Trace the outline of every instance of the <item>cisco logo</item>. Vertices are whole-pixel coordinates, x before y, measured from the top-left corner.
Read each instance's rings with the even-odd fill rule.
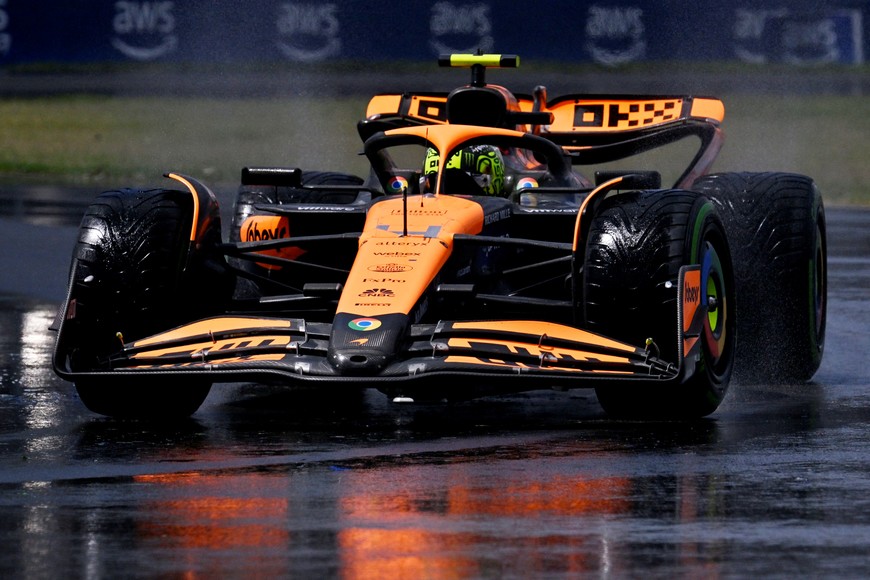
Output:
[[[342,47],[340,36],[339,10],[336,3],[294,3],[284,3],[280,6],[276,24],[279,37],[277,45],[282,54],[288,59],[299,62],[316,62],[340,55]]]
[[[451,2],[441,1],[432,6],[430,21],[430,46],[436,54],[455,53],[472,53],[477,51],[490,52],[494,51],[494,39],[492,35],[492,23],[489,4],[479,2],[475,3],[455,4]]]
[[[636,7],[608,6],[593,5],[588,10],[585,30],[587,41],[587,48],[595,62],[610,66],[614,66],[640,60],[645,57],[647,45],[646,32],[643,20],[643,9]]]
[[[8,32],[9,18],[8,13],[5,9],[7,5],[7,0],[0,0],[0,56],[4,56],[8,54],[11,48],[12,42],[12,35]]]
[[[140,61],[155,60],[168,54],[177,48],[178,40],[175,31],[174,3],[167,1],[119,1],[114,4],[115,12],[112,25],[114,34],[111,40],[112,46],[127,57]]]

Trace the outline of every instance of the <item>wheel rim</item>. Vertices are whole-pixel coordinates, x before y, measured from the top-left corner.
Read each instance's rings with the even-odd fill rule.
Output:
[[[728,303],[724,271],[718,253],[713,245],[708,240],[704,246],[702,264],[702,287],[704,291],[701,303],[707,307],[704,328],[704,340],[714,366],[718,366],[720,362],[726,360],[729,355],[726,351],[728,336],[727,328],[728,312]]]
[[[817,225],[814,259],[811,261],[809,275],[810,275],[810,304],[813,309],[812,316],[813,331],[817,343],[821,340],[823,329],[826,293],[825,282],[826,278],[824,250],[822,242],[823,236],[821,229]]]

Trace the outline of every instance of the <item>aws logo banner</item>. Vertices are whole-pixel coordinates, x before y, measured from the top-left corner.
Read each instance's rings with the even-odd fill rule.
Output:
[[[833,63],[861,64],[864,60],[862,14],[860,10],[828,8],[822,5],[813,12],[790,12],[786,7],[772,8],[735,8],[733,30],[733,53],[742,61],[754,64],[763,64],[779,61],[797,65],[815,65]]]
[[[276,24],[278,34],[277,47],[284,56],[290,60],[300,62],[316,62],[340,55],[342,48],[338,5],[334,3],[310,2],[288,2],[280,5]]]
[[[638,7],[592,5],[588,10],[585,29],[588,49],[594,61],[604,65],[615,66],[643,59],[646,54],[647,46],[646,29],[644,23],[644,11]]]
[[[113,47],[127,57],[139,61],[152,61],[168,55],[177,49],[176,20],[174,13],[174,2],[166,1],[119,1],[114,3],[114,15],[112,23],[113,35],[110,42]]]
[[[472,53],[478,50],[489,52],[494,49],[494,39],[490,4],[481,2],[461,3],[457,2],[439,1],[432,6],[429,25],[430,29],[430,46],[435,54],[454,53]]]
[[[0,56],[4,56],[8,54],[12,45],[12,35],[8,32],[9,22],[9,16],[6,9],[7,5],[7,0],[0,0]]]

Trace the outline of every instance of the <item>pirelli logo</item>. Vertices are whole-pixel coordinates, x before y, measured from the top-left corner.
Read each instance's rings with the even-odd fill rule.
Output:
[[[638,101],[596,102],[576,102],[574,106],[573,123],[574,130],[593,129],[612,129],[616,130],[641,128],[673,120],[680,117],[682,106],[682,99],[671,99],[669,100]]]

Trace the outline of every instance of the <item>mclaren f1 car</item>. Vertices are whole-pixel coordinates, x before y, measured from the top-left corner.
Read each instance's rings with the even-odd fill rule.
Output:
[[[444,93],[400,93],[375,95],[357,127],[371,172],[364,176],[287,167],[244,167],[228,234],[222,230],[216,195],[194,177],[168,172],[172,188],[105,192],[85,213],[73,256],[68,294],[59,312],[54,367],[59,376],[74,382],[83,403],[94,412],[115,416],[186,416],[196,411],[215,382],[245,381],[332,390],[337,397],[359,389],[377,389],[395,401],[450,401],[539,389],[593,388],[604,410],[613,417],[702,417],[717,410],[733,374],[772,380],[807,381],[820,365],[825,333],[825,221],[821,197],[811,178],[787,173],[707,173],[722,144],[723,103],[715,98],[684,95],[569,95],[551,99],[540,85],[529,96],[486,81],[488,68],[518,66],[518,57],[501,55],[450,55],[440,64],[470,69],[471,83]],[[632,165],[633,158],[690,141],[690,159],[666,188],[658,169]]]

